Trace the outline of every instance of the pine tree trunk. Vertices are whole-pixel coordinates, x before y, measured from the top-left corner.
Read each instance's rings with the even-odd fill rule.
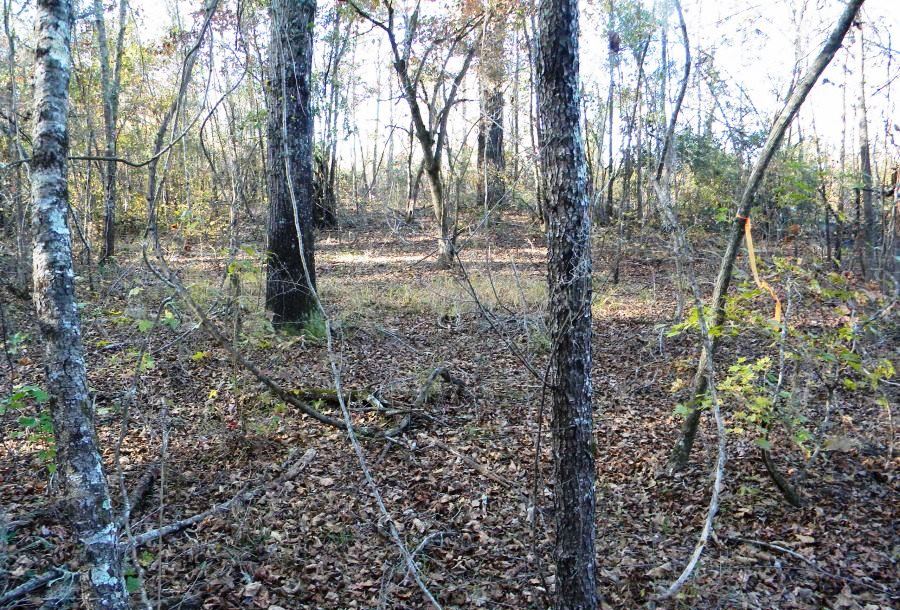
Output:
[[[545,205],[549,215],[548,251],[549,323],[554,346],[551,366],[556,536],[556,610],[593,610],[598,604],[595,550],[595,444],[593,439],[591,369],[591,289],[590,210],[586,192],[586,170],[580,119],[578,40],[578,8],[576,0],[544,0],[540,6],[540,39],[538,61],[540,101],[539,112],[544,144],[541,151],[547,182]]]
[[[34,85],[35,106],[31,171],[34,240],[33,261],[33,296],[38,322],[45,342],[47,383],[57,451],[57,463],[69,515],[78,538],[84,546],[86,574],[93,596],[91,604],[94,608],[128,609],[128,597],[124,584],[116,527],[112,518],[110,499],[95,436],[76,301],[70,232],[67,223],[68,87],[71,69],[69,48],[73,21],[72,0],[39,0],[37,4]]]
[[[310,110],[310,90],[315,0],[273,0],[271,7],[271,42],[269,54],[271,91],[269,96],[268,129],[268,184],[269,206],[268,233],[268,261],[266,291],[266,308],[273,313],[273,325],[303,324],[315,310],[314,292],[316,283],[313,236],[313,177],[312,142],[313,122]]]

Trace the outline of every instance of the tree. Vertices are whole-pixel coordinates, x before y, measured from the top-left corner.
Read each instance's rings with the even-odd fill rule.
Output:
[[[34,118],[31,181],[33,204],[33,297],[37,318],[45,343],[45,367],[57,453],[57,467],[63,487],[68,514],[78,538],[83,541],[87,577],[94,596],[92,603],[96,608],[125,609],[129,607],[123,576],[116,526],[112,516],[110,499],[94,432],[79,319],[76,305],[71,238],[67,222],[68,206],[67,162],[68,150],[68,88],[71,70],[70,48],[73,20],[72,0],[39,0],[37,4],[34,80]]]
[[[277,325],[304,323],[315,310],[314,292],[316,284],[313,235],[313,157],[312,150],[313,122],[310,110],[310,94],[315,0],[273,0],[271,7],[271,42],[269,50],[270,91],[268,113],[268,174],[267,178],[269,202],[266,308],[273,313],[273,323]]]
[[[797,84],[772,126],[759,157],[748,178],[738,205],[736,216],[732,222],[725,251],[722,258],[712,297],[713,319],[710,328],[720,327],[725,319],[725,302],[739,246],[743,237],[748,216],[769,165],[778,149],[788,127],[799,111],[808,94],[841,45],[843,40],[864,0],[850,0],[811,66]],[[700,420],[701,406],[708,390],[707,361],[718,346],[718,334],[710,340],[710,350],[702,349],[691,389],[692,398],[670,461],[670,470],[682,469],[689,457]]]
[[[322,118],[322,137],[315,154],[314,183],[315,192],[314,221],[316,226],[328,228],[336,226],[338,155],[339,128],[338,121],[341,103],[346,94],[342,90],[340,68],[351,38],[352,19],[346,19],[346,26],[342,32],[342,13],[340,3],[336,3],[333,11],[332,30],[327,36],[328,48],[326,65],[320,77],[321,87],[319,103],[319,112]]]
[[[104,220],[102,260],[112,256],[115,250],[115,219],[117,192],[117,162],[114,158],[117,154],[117,129],[122,58],[123,53],[127,5],[127,0],[119,0],[119,27],[116,44],[114,63],[111,67],[102,0],[94,0],[93,6],[99,52],[104,124],[105,154],[108,158],[103,166],[104,196]]]
[[[592,415],[591,358],[591,293],[590,212],[586,189],[586,170],[580,119],[578,41],[579,29],[577,0],[544,0],[541,4],[538,60],[539,112],[542,135],[542,165],[546,173],[545,207],[549,217],[548,245],[549,319],[553,346],[550,368],[554,448],[557,590],[556,609],[561,610],[589,610],[598,606],[595,556],[594,487],[595,477]]]
[[[488,8],[488,16],[484,23],[479,68],[479,83],[481,107],[478,130],[477,162],[478,182],[478,193],[486,211],[494,209],[503,200],[505,192],[504,179],[504,79],[506,75],[504,67],[504,46],[506,27],[506,16],[499,12],[497,0],[490,0]]]
[[[861,239],[861,253],[860,260],[862,264],[864,277],[868,274],[874,275],[875,255],[875,216],[873,206],[873,182],[868,129],[868,117],[866,100],[865,59],[865,43],[863,25],[859,23],[859,50],[860,72],[859,97],[859,153],[861,177],[861,185],[856,192],[862,198],[863,223]]]
[[[423,169],[431,188],[433,211],[439,227],[438,252],[438,266],[451,267],[456,253],[455,237],[451,223],[451,213],[442,172],[442,161],[448,134],[448,120],[452,109],[456,102],[459,88],[472,62],[477,46],[472,44],[465,52],[462,65],[452,79],[440,106],[437,100],[440,89],[446,79],[444,74],[447,64],[459,47],[465,47],[465,40],[477,24],[479,17],[469,19],[445,38],[432,41],[430,48],[423,55],[427,59],[438,46],[439,42],[449,43],[432,94],[426,101],[428,111],[427,124],[417,90],[421,85],[423,62],[412,72],[411,57],[413,42],[417,38],[419,27],[419,3],[406,21],[405,37],[402,43],[398,42],[395,27],[395,10],[392,2],[386,2],[387,18],[381,21],[350,0],[350,4],[359,15],[386,33],[391,49],[394,68],[399,79],[403,96],[409,106],[413,130],[421,148]]]

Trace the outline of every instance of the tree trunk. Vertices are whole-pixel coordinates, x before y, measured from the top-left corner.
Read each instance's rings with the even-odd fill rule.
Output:
[[[94,0],[93,6],[99,53],[103,102],[104,132],[105,144],[104,155],[109,158],[115,157],[117,153],[116,130],[118,115],[121,62],[124,46],[124,40],[127,0],[119,0],[119,27],[114,68],[110,62],[109,51],[102,0]],[[115,251],[115,229],[117,162],[110,159],[103,164],[104,200],[104,215],[103,246],[101,252],[101,261],[113,256]]]
[[[785,104],[769,133],[758,160],[752,170],[742,195],[722,259],[712,298],[714,318],[710,328],[722,326],[725,318],[725,301],[738,249],[744,233],[744,224],[766,171],[789,125],[798,112],[807,95],[840,46],[864,0],[850,0],[820,52]],[[688,405],[689,411],[681,427],[681,434],[674,448],[670,463],[670,470],[679,470],[686,464],[691,451],[699,423],[701,412],[699,408],[707,391],[706,361],[709,355],[704,347],[701,353],[692,385],[692,400]],[[710,341],[713,352],[718,344],[718,334]]]
[[[505,196],[503,143],[504,137],[504,102],[503,89],[505,74],[504,65],[505,15],[497,14],[497,7],[492,4],[483,33],[479,71],[481,106],[481,115],[479,120],[477,153],[478,192],[486,212],[497,207]]]
[[[312,145],[313,123],[310,111],[310,88],[315,0],[274,0],[271,6],[271,38],[269,61],[271,89],[269,97],[268,128],[268,185],[269,207],[268,232],[268,260],[266,290],[266,309],[273,313],[273,325],[303,324],[315,310],[314,292],[316,283],[313,236],[313,188]]]
[[[577,0],[544,0],[540,6],[540,37],[538,63],[543,166],[546,170],[547,189],[545,194],[549,220],[548,246],[549,318],[554,348],[551,358],[552,428],[554,443],[554,493],[556,528],[556,610],[594,610],[598,603],[595,549],[595,447],[592,428],[591,347],[591,291],[590,210],[586,194],[586,170],[580,119]]]
[[[615,175],[614,166],[614,103],[615,81],[615,69],[618,57],[618,34],[613,30],[615,21],[613,2],[609,0],[608,9],[609,20],[608,37],[609,84],[607,106],[608,136],[608,174],[606,186],[606,195],[604,211],[600,218],[604,224],[611,222],[614,213],[613,206],[613,192]]]
[[[112,517],[110,499],[94,432],[79,319],[77,314],[70,232],[67,225],[68,88],[71,66],[69,47],[73,22],[72,0],[39,0],[37,4],[34,85],[35,104],[31,172],[34,241],[33,258],[33,296],[38,322],[45,342],[47,385],[51,398],[50,407],[56,443],[58,468],[69,515],[77,535],[84,545],[86,573],[92,592],[91,605],[96,608],[125,609],[129,607],[122,571],[116,527]]]
[[[7,39],[7,60],[9,71],[9,93],[10,97],[9,110],[9,159],[21,161],[26,157],[21,142],[21,135],[19,123],[19,104],[16,69],[18,64],[16,50],[16,36],[11,23],[11,16],[12,7],[11,0],[4,0],[4,28]],[[22,177],[22,164],[16,164],[12,177],[12,195],[15,216],[14,227],[16,243],[16,279],[17,289],[24,291],[28,281],[28,240],[27,205],[23,196]]]
[[[864,270],[874,273],[875,269],[875,225],[872,194],[873,190],[872,170],[868,132],[868,122],[866,101],[865,60],[865,45],[863,29],[860,24],[859,29],[860,82],[859,97],[859,151],[862,188],[861,188],[863,220],[861,253]]]

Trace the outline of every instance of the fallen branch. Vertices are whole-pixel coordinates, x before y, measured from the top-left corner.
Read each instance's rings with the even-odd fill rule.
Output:
[[[36,590],[45,586],[55,580],[68,576],[74,578],[78,578],[78,573],[68,571],[61,568],[56,567],[50,569],[31,579],[0,596],[0,607],[11,607],[11,602],[21,598]]]
[[[206,511],[156,529],[144,533],[134,537],[132,542],[126,542],[121,546],[136,548],[167,535],[174,533],[201,522],[210,517],[227,511],[234,505],[240,502],[247,502],[251,501],[264,492],[272,488],[282,484],[294,478],[312,462],[316,454],[316,450],[310,447],[294,465],[286,469],[284,473],[273,481],[259,486],[251,490],[243,490],[228,500],[214,506]],[[296,452],[293,452],[291,456],[286,460],[285,465],[289,464],[293,459]]]
[[[225,336],[196,303],[185,288],[169,268],[164,258],[157,253],[159,268],[151,264],[145,247],[144,254],[145,264],[159,279],[174,289],[191,312],[199,321],[202,328],[239,364],[251,373],[282,401],[291,405],[315,420],[338,429],[346,429],[343,421],[326,415],[315,409],[288,390],[284,388],[272,378],[243,356],[236,346]],[[355,431],[362,436],[374,437],[388,435],[375,429],[367,427],[355,427]],[[400,433],[393,429],[390,433]]]
[[[391,566],[385,573],[382,580],[382,585],[379,600],[379,608],[386,608],[389,600],[388,599],[390,585],[398,568],[405,563],[401,560],[400,564]],[[454,531],[439,531],[428,534],[410,554],[413,559],[427,547],[433,540],[437,539],[442,543],[445,536],[454,535]],[[404,577],[404,581],[411,575],[408,567]]]
[[[813,560],[808,558],[796,551],[779,545],[758,540],[739,537],[731,537],[726,539],[727,541],[738,542],[757,546],[785,554],[798,559],[805,563],[821,574],[839,582],[847,582],[875,590],[894,597],[897,593],[887,588],[857,578],[844,576],[828,571],[821,567]]]
[[[438,447],[444,450],[458,458],[484,476],[507,487],[515,491],[525,499],[529,499],[528,493],[523,490],[514,482],[490,470],[472,458],[462,453],[453,447],[434,437],[424,433],[419,436],[430,442],[432,446]]]
[[[144,501],[146,497],[152,489],[155,481],[158,477],[160,473],[160,466],[157,462],[148,467],[137,483],[132,491],[129,495],[129,514],[135,511]],[[124,521],[124,515],[120,517],[120,526]]]

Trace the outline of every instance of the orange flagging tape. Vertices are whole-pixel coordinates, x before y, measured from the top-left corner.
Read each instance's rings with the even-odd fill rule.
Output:
[[[767,282],[759,277],[756,261],[755,249],[753,244],[751,222],[749,217],[745,217],[737,216],[745,221],[744,225],[745,229],[745,238],[750,266],[756,285],[761,289],[767,291],[775,302],[774,318],[776,322],[781,322],[782,312],[781,302],[772,286]]]

